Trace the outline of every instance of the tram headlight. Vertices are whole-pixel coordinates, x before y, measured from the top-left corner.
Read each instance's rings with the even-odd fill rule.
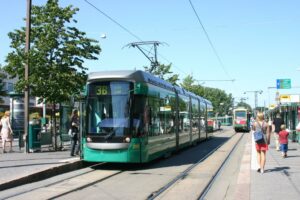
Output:
[[[126,137],[125,140],[125,142],[129,143],[130,142],[130,138],[128,137]]]
[[[92,139],[89,137],[86,138],[87,142],[92,142]]]

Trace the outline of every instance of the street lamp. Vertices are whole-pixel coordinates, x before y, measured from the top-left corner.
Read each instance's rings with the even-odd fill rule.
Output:
[[[103,39],[107,39],[105,38],[107,37],[105,33],[102,33],[100,37]]]
[[[219,110],[219,114],[222,115],[223,113],[223,108],[224,102],[220,102],[219,105],[220,105]]]

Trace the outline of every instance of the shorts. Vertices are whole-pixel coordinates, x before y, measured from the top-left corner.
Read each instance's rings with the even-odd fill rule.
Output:
[[[259,151],[264,150],[262,151],[267,151],[268,149],[268,144],[257,144],[256,142],[256,150]]]
[[[280,144],[280,150],[285,153],[288,151],[288,144]]]

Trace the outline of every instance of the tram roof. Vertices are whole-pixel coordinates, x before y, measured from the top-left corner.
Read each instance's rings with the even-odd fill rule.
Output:
[[[190,96],[193,98],[195,98],[199,100],[201,101],[199,102],[203,102],[206,103],[206,99],[193,93],[178,86],[174,86],[174,87],[178,94],[180,94]]]
[[[237,107],[235,108],[233,109],[235,110],[249,110],[245,107]]]
[[[139,70],[118,70],[116,71],[109,71],[93,72],[88,75],[88,82],[91,82],[99,80],[130,80],[140,82],[146,82],[166,88],[171,89],[169,90],[174,90],[174,86],[170,83],[151,74],[147,72]]]
[[[174,91],[176,90],[178,94],[186,95],[195,98],[199,99],[201,102],[205,102],[206,104],[210,104],[212,103],[208,100],[184,89],[178,86],[175,86],[170,83],[151,74],[147,72],[139,70],[114,70],[112,71],[106,71],[92,72],[88,74],[88,82],[92,82],[102,80],[130,80],[140,82],[146,82]]]

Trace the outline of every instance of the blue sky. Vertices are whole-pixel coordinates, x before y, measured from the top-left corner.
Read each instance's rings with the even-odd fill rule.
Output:
[[[291,79],[293,89],[282,89],[277,91],[281,94],[300,94],[300,71],[296,70],[300,67],[300,0],[213,0],[207,1],[191,0],[197,13],[201,20],[223,64],[221,65],[208,41],[202,28],[188,0],[153,0],[149,1],[141,0],[118,1],[114,0],[88,0],[93,4],[135,35],[145,41],[159,41],[166,44],[158,46],[158,60],[164,64],[172,63],[172,70],[183,78],[190,74],[205,86],[218,88],[233,94],[234,98],[248,97],[247,103],[254,106],[254,92],[243,93],[247,91],[263,90],[263,94],[258,95],[258,106],[274,103],[276,89],[268,89],[268,87],[276,87],[276,79]],[[86,32],[89,37],[99,40],[102,51],[97,61],[87,61],[86,65],[90,72],[94,71],[118,69],[144,69],[143,66],[149,65],[149,61],[135,48],[123,47],[129,43],[139,40],[114,23],[83,0],[60,0],[61,5],[66,6],[71,4],[81,9],[75,17],[78,21],[77,27],[81,30]],[[0,39],[0,65],[5,65],[5,58],[10,49],[7,33],[26,25],[22,19],[26,16],[26,0],[10,0],[1,2],[0,13],[1,20]],[[33,5],[44,4],[47,0],[32,0]],[[204,82],[200,80],[230,80],[235,78],[235,82],[209,81]],[[106,39],[100,38],[101,34],[106,34]]]

